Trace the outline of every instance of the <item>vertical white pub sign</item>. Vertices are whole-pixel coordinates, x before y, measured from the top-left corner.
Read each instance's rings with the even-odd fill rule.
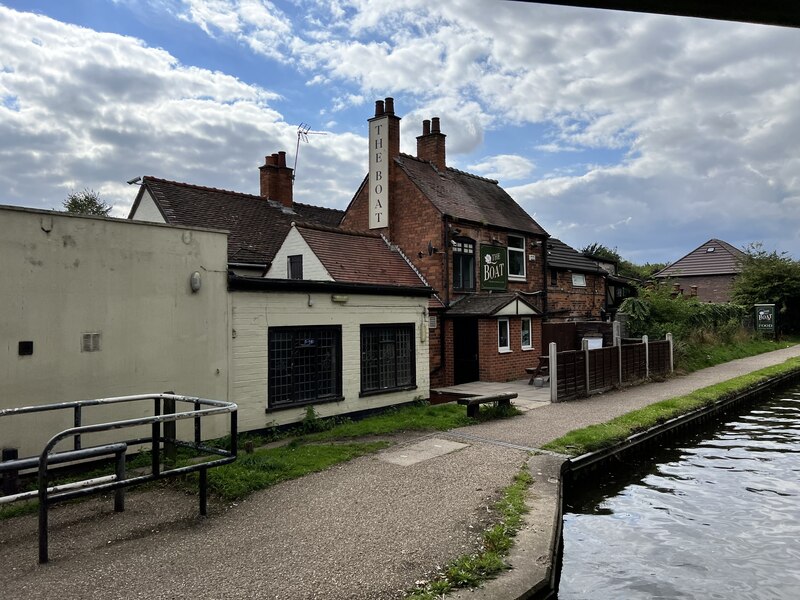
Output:
[[[388,140],[388,116],[370,120],[369,129],[369,145],[370,149],[369,166],[369,229],[388,227],[388,185],[389,165],[387,160]]]

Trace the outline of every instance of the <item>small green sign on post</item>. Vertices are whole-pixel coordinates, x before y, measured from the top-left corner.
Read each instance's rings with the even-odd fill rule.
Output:
[[[505,247],[490,245],[480,245],[480,279],[481,289],[487,290],[504,291],[507,289],[507,252]]]
[[[776,323],[775,304],[755,304],[755,317],[756,331],[762,333],[769,335],[774,336],[776,332]]]

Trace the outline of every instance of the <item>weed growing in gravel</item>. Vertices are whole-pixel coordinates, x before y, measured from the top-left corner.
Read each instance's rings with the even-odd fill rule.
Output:
[[[253,492],[284,481],[322,470],[339,463],[367,454],[375,452],[388,446],[387,442],[311,445],[303,444],[295,441],[283,447],[255,450],[252,454],[240,455],[236,462],[208,470],[208,486],[211,491],[225,501],[231,501],[243,498]]]
[[[501,521],[484,532],[481,549],[478,553],[459,557],[444,567],[437,577],[428,582],[420,583],[417,587],[407,591],[406,598],[410,600],[436,600],[445,594],[457,588],[476,587],[485,581],[493,578],[509,567],[504,559],[513,545],[514,539],[522,524],[523,514],[528,511],[525,502],[526,491],[534,481],[526,466],[523,466],[510,486],[505,489],[494,507],[502,517]]]

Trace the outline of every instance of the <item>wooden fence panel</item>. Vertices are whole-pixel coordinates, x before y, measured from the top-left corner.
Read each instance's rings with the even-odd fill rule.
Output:
[[[556,342],[559,351],[579,350],[577,339],[576,328],[576,323],[572,322],[566,323],[542,323],[542,336],[543,342],[542,347],[547,348],[550,342]]]
[[[619,356],[617,347],[605,347],[607,348],[594,349],[589,351],[589,393],[607,390],[619,385]]]
[[[558,353],[557,368],[557,376],[558,396],[559,400],[567,400],[576,398],[581,396],[585,396],[585,366],[584,353],[581,351],[567,351]]]
[[[662,375],[670,372],[670,344],[668,340],[658,341],[650,342],[649,358],[650,370],[650,375]]]
[[[632,382],[646,378],[646,348],[643,342],[638,344],[624,344],[622,347],[622,383]]]

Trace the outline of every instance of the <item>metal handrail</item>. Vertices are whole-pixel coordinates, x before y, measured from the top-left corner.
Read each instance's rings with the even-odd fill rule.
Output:
[[[48,507],[52,503],[108,490],[117,490],[171,476],[176,476],[199,471],[200,514],[205,515],[207,511],[207,469],[232,462],[236,459],[238,430],[237,413],[238,407],[235,403],[204,398],[163,393],[75,401],[5,409],[0,409],[0,417],[67,409],[73,409],[75,426],[57,433],[48,440],[38,458],[39,538],[39,563],[48,562]],[[151,425],[151,436],[124,441],[125,444],[151,444],[152,460],[152,473],[127,479],[124,475],[124,449],[122,453],[123,468],[117,467],[117,476],[111,482],[101,482],[71,490],[48,489],[48,467],[60,454],[53,452],[54,447],[65,438],[73,437],[75,449],[67,453],[75,460],[98,455],[97,449],[81,449],[81,434]],[[89,425],[81,425],[83,407],[154,400],[154,416],[125,419]],[[220,456],[216,459],[192,465],[161,470],[160,461],[161,442],[189,447]],[[201,444],[201,418],[221,414],[230,414],[230,451]],[[195,422],[195,439],[193,444],[170,438],[162,437],[160,425],[193,418]],[[161,413],[163,401],[191,403],[194,409],[189,411]],[[115,499],[115,510],[124,510],[124,503],[119,490]],[[119,449],[114,450],[110,444],[108,453],[116,452],[119,460]],[[15,462],[30,464],[30,459],[20,459]]]

